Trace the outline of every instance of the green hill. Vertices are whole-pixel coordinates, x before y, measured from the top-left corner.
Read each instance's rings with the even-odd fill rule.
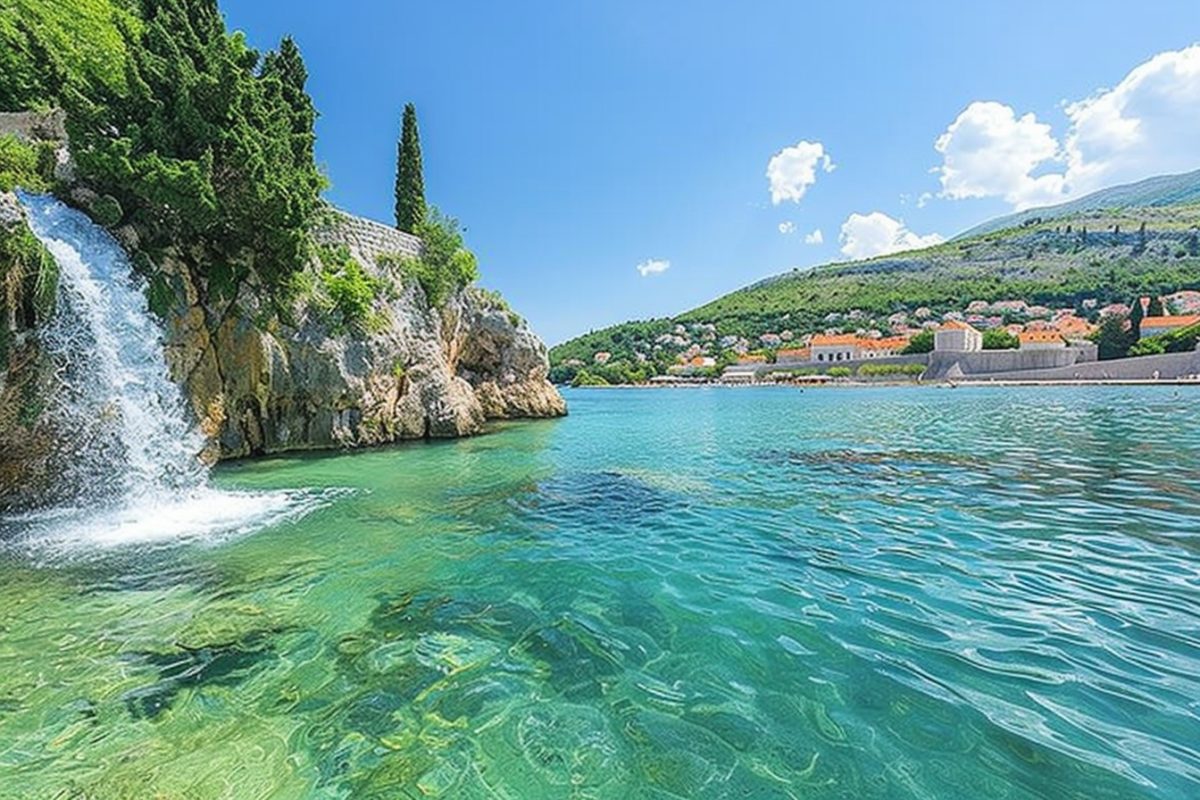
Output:
[[[1093,321],[1104,306],[1143,294],[1163,295],[1200,286],[1200,171],[1109,189],[1064,205],[1002,218],[935,247],[855,262],[840,263],[784,273],[736,291],[671,318],[624,323],[580,336],[550,350],[554,379],[571,380],[581,368],[611,380],[661,373],[685,350],[729,361],[731,347],[762,347],[762,334],[782,334],[784,341],[826,329],[887,331],[892,315],[918,312],[929,319],[951,311],[964,311],[972,301],[1022,300],[1031,305],[1072,309]],[[595,366],[596,352],[611,353],[605,365]]]

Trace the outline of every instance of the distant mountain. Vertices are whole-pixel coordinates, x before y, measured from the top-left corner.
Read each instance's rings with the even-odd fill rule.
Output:
[[[1183,205],[1200,203],[1200,170],[1184,174],[1153,177],[1134,183],[1102,189],[1078,199],[1055,205],[1029,209],[994,219],[969,229],[955,238],[963,239],[1009,228],[1019,227],[1034,219],[1053,220],[1095,211]]]
[[[778,346],[775,334],[784,342],[800,340],[805,334],[830,329],[888,331],[901,315],[931,319],[951,311],[965,311],[972,301],[1023,300],[1032,305],[1075,309],[1079,315],[1095,318],[1100,307],[1144,294],[1163,295],[1185,289],[1200,289],[1200,173],[1161,177],[1102,191],[1062,205],[1010,215],[979,226],[950,241],[925,249],[783,273],[756,283],[671,318],[623,323],[577,337],[551,349],[552,378],[569,381],[580,369],[607,380],[639,380],[665,370],[683,354],[729,360],[732,348]]]

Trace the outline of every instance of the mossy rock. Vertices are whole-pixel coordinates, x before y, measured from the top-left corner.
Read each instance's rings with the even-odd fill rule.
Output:
[[[113,228],[121,222],[124,216],[124,212],[118,200],[110,195],[103,195],[94,200],[89,209],[91,215],[96,223],[106,228]]]

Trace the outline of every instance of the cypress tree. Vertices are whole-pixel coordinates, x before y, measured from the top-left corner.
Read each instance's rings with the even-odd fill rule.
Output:
[[[1140,328],[1144,315],[1141,296],[1135,296],[1128,319],[1129,324],[1128,335],[1128,346],[1135,344],[1141,338]]]
[[[1165,315],[1165,309],[1161,297],[1156,296],[1152,296],[1150,300],[1146,314],[1147,317],[1160,317]]]
[[[305,165],[312,163],[315,138],[314,126],[317,115],[311,99],[306,90],[308,73],[298,47],[290,36],[285,36],[281,41],[278,52],[269,52],[264,60],[262,74],[264,78],[277,77],[280,82],[282,98],[288,107],[291,120],[294,153],[298,164]]]
[[[420,145],[415,108],[411,102],[404,107],[401,136],[398,145],[397,167],[395,189],[395,207],[396,227],[403,231],[415,234],[426,215],[426,211]]]

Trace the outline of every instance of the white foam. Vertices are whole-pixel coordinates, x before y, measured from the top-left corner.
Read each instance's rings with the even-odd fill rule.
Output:
[[[142,496],[105,508],[64,507],[1,518],[0,523],[15,530],[17,535],[10,541],[25,550],[46,555],[69,555],[104,549],[147,547],[189,542],[213,545],[287,522],[295,521],[329,504],[348,491],[343,489],[252,491],[226,491],[202,488],[177,496]]]

